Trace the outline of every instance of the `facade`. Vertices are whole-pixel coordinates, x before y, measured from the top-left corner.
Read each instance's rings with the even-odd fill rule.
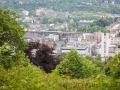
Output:
[[[49,34],[48,38],[50,38],[54,40],[55,41],[59,41],[59,35]]]
[[[89,41],[89,40],[93,40],[94,38],[94,34],[92,33],[84,33],[83,35],[83,39]]]
[[[99,43],[101,40],[102,32],[94,32],[94,39],[96,39]]]
[[[71,49],[75,49],[78,53],[79,54],[83,56],[89,55],[88,48],[88,46],[86,45],[81,45],[81,46],[74,48],[76,47],[62,47],[61,50],[62,54],[64,51],[65,53],[70,52]]]
[[[53,48],[53,42],[52,41],[48,41],[47,44],[50,48]]]
[[[23,10],[22,13],[27,16],[29,15],[29,11],[25,10]]]
[[[115,45],[116,44],[119,42],[120,42],[120,37],[115,37],[111,38],[111,44]]]

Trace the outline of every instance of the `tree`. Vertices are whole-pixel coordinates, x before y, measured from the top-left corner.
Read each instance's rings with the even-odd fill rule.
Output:
[[[60,57],[60,61],[64,60],[67,54],[68,53],[62,52],[64,53],[61,53]]]
[[[107,64],[105,68],[105,74],[109,76],[111,76],[115,79],[120,79],[120,53],[117,53],[114,57],[110,59],[110,60]]]
[[[26,22],[18,21],[23,27],[28,28],[29,28],[29,26]]]
[[[72,49],[67,55],[63,61],[58,65],[55,71],[56,72],[61,75],[70,76],[68,77],[75,78],[86,78],[92,76],[90,75],[95,75],[99,69],[100,68],[98,68],[90,61],[79,55],[76,50]]]
[[[60,22],[58,23],[63,23],[64,21],[64,19],[60,18],[54,18],[53,22],[55,23]]]
[[[25,60],[27,59],[24,56],[23,50],[25,49],[26,45],[26,44],[24,40],[25,31],[24,30],[21,26],[16,20],[17,17],[15,13],[10,11],[11,10],[4,10],[0,9],[0,65],[2,66],[6,69],[8,69],[14,66],[18,65],[24,61]]]
[[[16,20],[17,17],[15,13],[10,11],[11,10],[4,10],[0,9],[0,47],[6,42],[7,43],[12,46],[13,46],[17,49],[25,49],[25,44],[24,37],[25,33],[24,28],[22,28],[18,22]]]
[[[49,22],[49,18],[45,16],[44,16],[42,20],[43,22],[43,24],[48,24]]]
[[[101,58],[98,56],[95,58],[91,56],[86,56],[85,58],[88,60],[92,61],[96,66],[96,67],[100,68],[101,71],[103,71],[104,66],[104,62],[102,62]]]
[[[57,56],[54,56],[52,55],[53,53],[52,54],[53,48],[49,48],[47,45],[33,42],[27,44],[28,49],[25,50],[26,56],[28,56],[28,57],[33,64],[40,67],[42,69],[47,73],[53,72],[51,71],[54,70],[57,64],[59,64],[59,60]],[[36,52],[34,52],[34,56],[31,52],[32,50],[36,50]]]

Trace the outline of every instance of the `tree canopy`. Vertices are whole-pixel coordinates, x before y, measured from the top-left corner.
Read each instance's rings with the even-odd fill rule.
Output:
[[[7,43],[12,46],[13,46],[18,49],[25,49],[25,44],[24,37],[25,33],[24,28],[22,28],[18,22],[16,20],[17,17],[15,13],[9,10],[4,10],[0,9],[0,47],[5,43]]]
[[[16,20],[16,16],[14,12],[12,12],[9,10],[4,10],[0,9],[0,65],[1,65],[6,69],[8,69],[19,64],[20,62],[21,64],[23,60],[25,60],[24,54],[23,52],[24,48],[25,50],[26,44],[24,40],[25,31],[24,30]]]
[[[86,78],[91,76],[92,75],[97,75],[95,74],[99,71],[99,67],[98,69],[95,64],[92,63],[92,61],[90,61],[79,55],[76,50],[72,49],[67,55],[63,61],[61,61],[61,62],[57,67],[55,71],[56,72],[60,75],[63,75],[68,76],[72,78]]]
[[[12,1],[6,0],[1,0],[0,7],[4,8],[5,9],[11,8],[12,9],[17,11],[18,10],[22,8],[26,10],[30,10],[28,11],[34,10],[40,7],[44,8],[48,8],[53,9],[53,10],[62,12],[69,11],[71,12],[76,11],[81,11],[96,12],[102,12],[115,13],[119,14],[120,10],[119,6],[120,7],[119,5],[117,5],[111,4],[111,2],[107,4],[105,4],[105,0],[83,0],[85,1],[81,0],[28,0],[30,1],[26,0],[21,0],[22,4],[18,2],[20,1],[18,0],[10,0]],[[115,0],[115,4],[120,4],[120,1],[119,0]],[[109,1],[111,0],[107,0]]]
[[[26,56],[28,56],[30,60],[34,65],[38,66],[42,69],[47,73],[53,72],[51,71],[54,70],[57,64],[59,64],[59,60],[57,56],[55,56],[51,55],[53,54],[52,50],[53,52],[53,48],[49,48],[47,45],[38,43],[30,42],[32,43],[28,43],[27,47],[29,48],[26,50],[25,49]],[[33,53],[35,54],[34,56],[31,52],[32,50],[37,50]]]

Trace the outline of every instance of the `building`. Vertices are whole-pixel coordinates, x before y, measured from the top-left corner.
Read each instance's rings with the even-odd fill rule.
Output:
[[[47,41],[47,43],[48,47],[53,48],[53,42],[51,41]]]
[[[29,11],[25,10],[24,11],[23,9],[22,14],[28,16],[29,15]]]
[[[102,32],[94,32],[94,39],[98,41],[99,43],[101,40]]]
[[[79,26],[88,25],[94,22],[94,20],[81,20],[77,23],[78,25]]]
[[[114,32],[113,31],[120,28],[120,26],[119,22],[120,21],[116,22],[112,24],[111,24],[108,26],[106,26],[106,30],[107,28],[110,32]]]
[[[49,38],[53,39],[55,41],[59,41],[59,35],[49,34],[48,37]]]
[[[83,56],[89,55],[88,49],[88,45],[81,45],[75,48],[76,47],[62,47],[61,50],[62,54],[63,52],[67,53],[65,52],[70,52],[71,49],[75,49],[78,53],[79,54]]]
[[[94,34],[92,33],[83,33],[83,39],[89,41],[89,40],[93,40],[94,38]]]
[[[120,42],[120,37],[115,37],[111,38],[111,44],[115,45],[119,44],[117,43]]]

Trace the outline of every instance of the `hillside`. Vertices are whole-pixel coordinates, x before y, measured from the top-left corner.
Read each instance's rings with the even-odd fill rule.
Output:
[[[35,10],[37,8],[42,7],[52,9],[56,11],[60,11],[64,12],[67,11],[71,12],[76,11],[81,11],[96,12],[103,12],[114,13],[119,14],[120,10],[119,6],[120,2],[120,0],[115,0],[113,3],[113,0],[43,0],[45,1],[41,0],[9,0],[11,1],[7,0],[0,0],[1,4],[0,2],[0,7],[5,9],[9,8],[10,9],[17,10],[22,9],[31,10]]]

